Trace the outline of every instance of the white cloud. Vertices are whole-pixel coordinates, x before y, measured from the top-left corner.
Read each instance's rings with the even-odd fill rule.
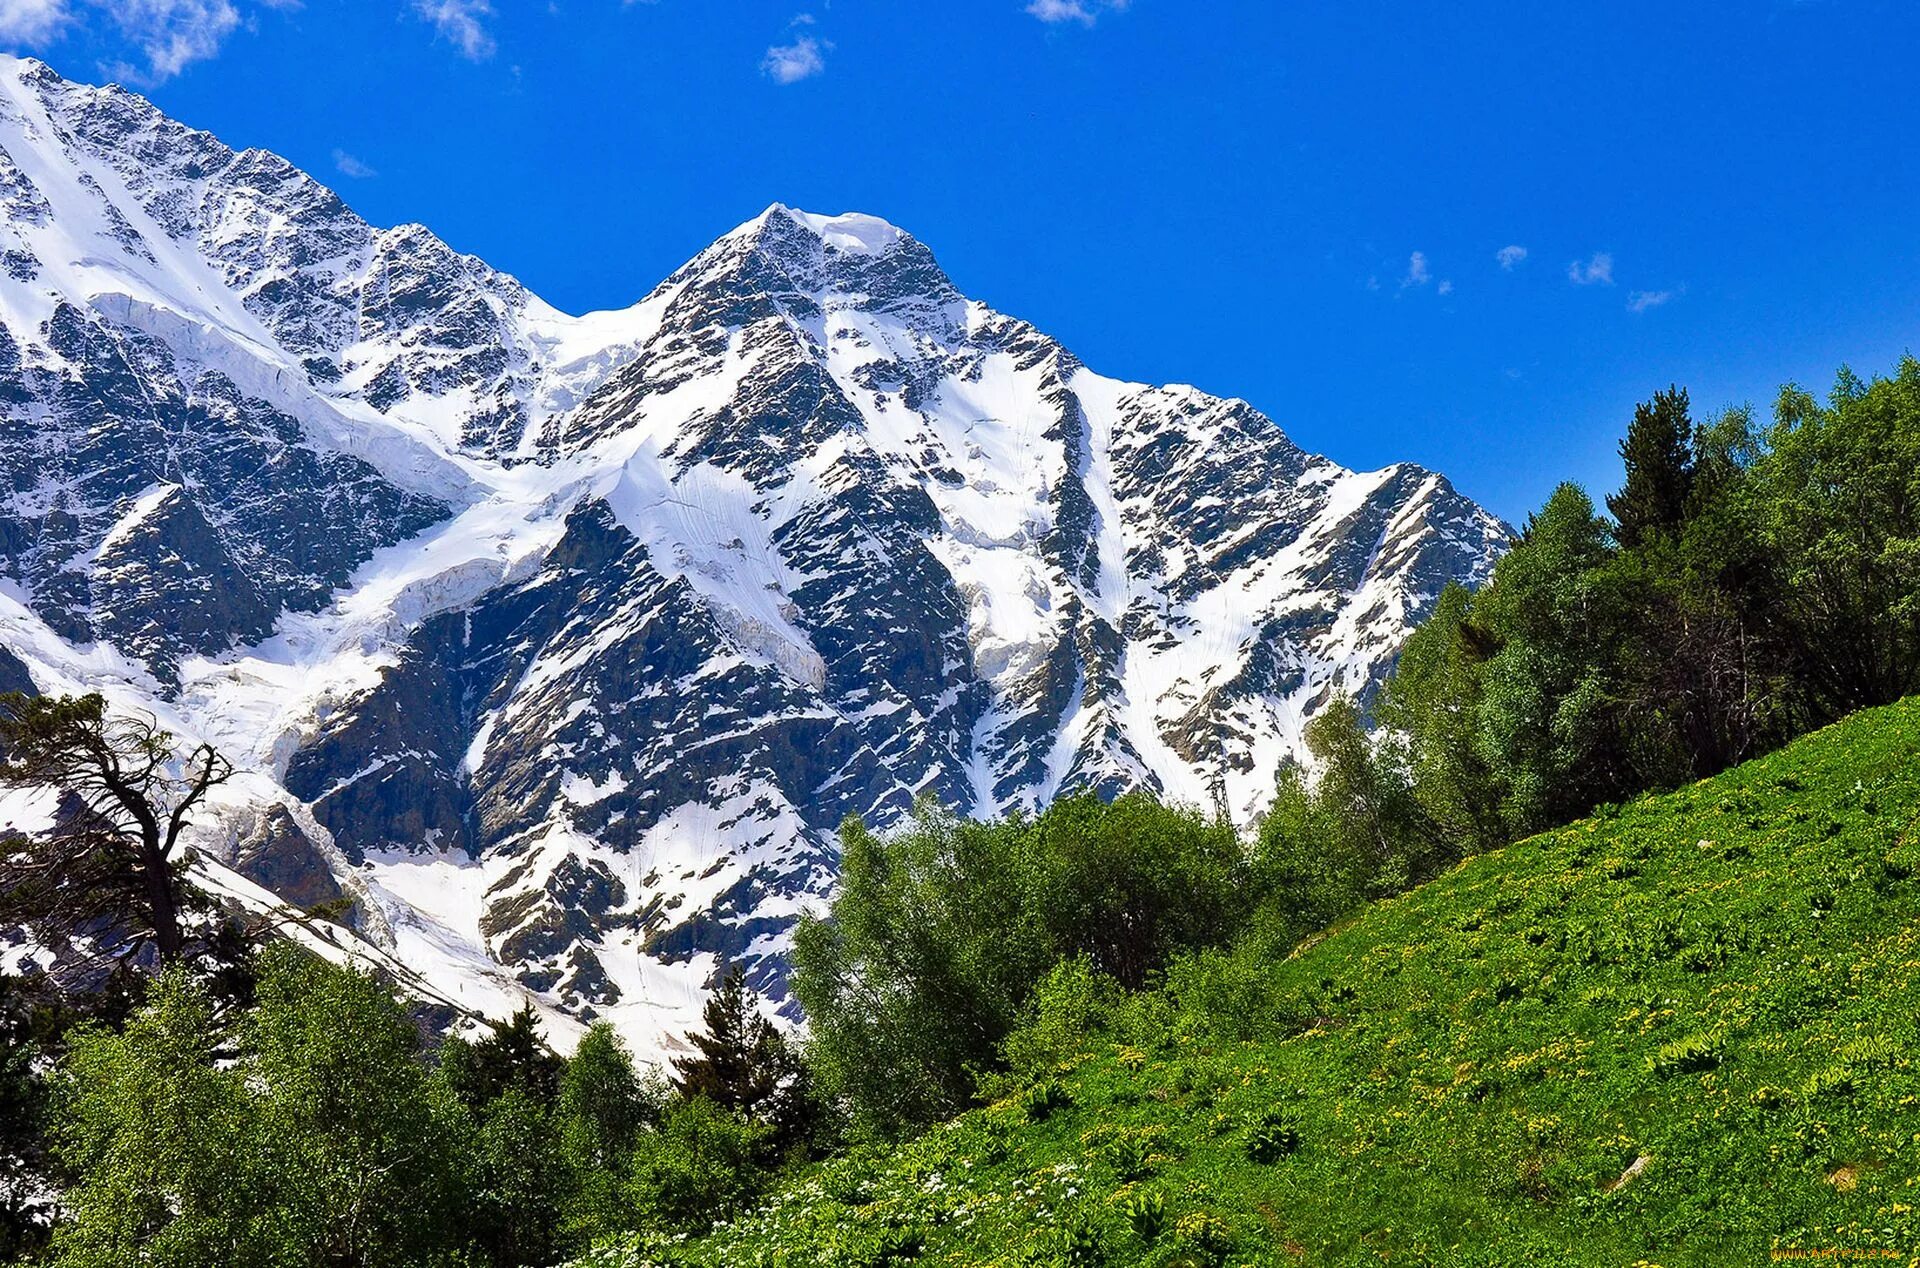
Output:
[[[1451,294],[1454,288],[1452,281],[1443,279],[1437,284],[1436,293],[1441,296],[1445,296]]]
[[[1665,304],[1675,297],[1675,292],[1668,290],[1658,291],[1635,291],[1630,293],[1626,306],[1629,312],[1640,313]]]
[[[1576,285],[1591,285],[1596,284],[1613,285],[1613,257],[1608,252],[1596,252],[1584,264],[1577,260],[1571,263],[1568,270],[1568,279]]]
[[[1516,266],[1525,261],[1529,254],[1527,248],[1516,243],[1502,247],[1494,257],[1502,269],[1506,271],[1512,271]]]
[[[1423,286],[1432,280],[1429,264],[1423,252],[1415,250],[1410,256],[1408,270],[1400,285],[1402,289]]]
[[[39,47],[57,40],[72,23],[85,21],[104,27],[110,24],[125,41],[137,49],[143,62],[122,59],[102,64],[102,69],[114,77],[139,86],[155,85],[178,74],[192,63],[215,57],[229,35],[251,20],[232,0],[0,0],[0,41]],[[301,0],[254,0],[253,8],[288,9],[300,7]]]
[[[481,61],[493,56],[497,46],[485,23],[494,13],[490,0],[414,0],[414,8],[417,15],[434,26],[439,34],[455,45],[468,60]]]
[[[796,83],[823,73],[826,67],[825,54],[833,46],[807,35],[800,35],[790,44],[769,47],[761,64],[762,71],[778,83],[784,85]]]
[[[240,23],[240,16],[228,0],[120,0],[109,8],[124,32],[139,44],[148,61],[150,76],[158,82],[179,73],[187,64],[215,56],[224,40]]]
[[[1124,12],[1130,0],[1031,0],[1025,7],[1025,12],[1043,22],[1051,24],[1077,22],[1087,26],[1093,26],[1103,12]]]
[[[73,14],[68,0],[0,0],[0,40],[27,45],[41,45],[57,37],[73,19]]]
[[[364,179],[376,176],[378,172],[369,165],[355,156],[337,147],[332,153],[335,168],[341,174],[352,179]]]

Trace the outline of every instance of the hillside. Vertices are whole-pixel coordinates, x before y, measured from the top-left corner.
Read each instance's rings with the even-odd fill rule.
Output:
[[[1920,1082],[1913,1065],[1920,991],[1920,697],[1853,718],[1724,775],[1478,857],[1406,896],[1379,904],[1251,980],[1190,967],[1048,1084],[957,1120],[888,1155],[854,1155],[821,1168],[761,1212],[700,1242],[604,1262],[879,1264],[916,1256],[925,1263],[1557,1263],[1715,1265],[1763,1261],[1773,1249],[1850,1248],[1904,1260],[1920,1246]],[[1165,1204],[1159,1235],[1144,1239],[1156,1196]]]

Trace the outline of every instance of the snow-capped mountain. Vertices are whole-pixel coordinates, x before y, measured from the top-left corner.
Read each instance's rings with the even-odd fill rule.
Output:
[[[1104,378],[1038,330],[961,295],[922,243],[877,218],[770,209],[716,241],[631,309],[571,318],[419,227],[373,228],[307,175],[263,151],[234,151],[122,90],[71,84],[38,62],[7,60],[0,73],[0,684],[102,692],[218,744],[243,768],[202,846],[258,882],[300,901],[354,895],[364,931],[453,997],[499,1012],[529,991],[556,1016],[615,1018],[646,1048],[690,1020],[719,958],[746,959],[770,999],[783,999],[780,955],[795,915],[832,885],[835,824],[851,813],[885,826],[925,794],[977,816],[1040,804],[1064,791],[1145,786],[1251,819],[1310,715],[1336,691],[1365,691],[1447,580],[1484,578],[1508,533],[1438,475],[1406,465],[1360,474],[1303,451],[1246,402]]]

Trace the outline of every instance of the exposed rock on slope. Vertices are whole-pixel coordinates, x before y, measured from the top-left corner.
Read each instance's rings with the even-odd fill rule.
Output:
[[[1407,465],[1358,474],[1303,451],[1245,402],[1105,379],[1037,329],[962,296],[921,243],[881,220],[771,208],[706,249],[630,310],[571,318],[417,226],[378,230],[285,161],[184,128],[125,91],[72,85],[36,62],[6,61],[0,77],[0,643],[49,690],[96,688],[222,745],[247,771],[207,843],[259,881],[301,900],[355,896],[367,931],[449,993],[486,1007],[521,989],[576,1017],[613,1016],[644,1043],[690,1020],[717,957],[745,958],[768,995],[784,999],[779,957],[796,912],[831,886],[834,825],[848,813],[886,824],[926,793],[983,816],[1072,791],[1143,786],[1252,817],[1308,717],[1336,690],[1366,690],[1447,580],[1484,577],[1506,530],[1436,475]]]

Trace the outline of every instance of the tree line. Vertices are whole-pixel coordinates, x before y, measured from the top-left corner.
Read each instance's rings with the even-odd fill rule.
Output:
[[[98,746],[115,723],[93,702],[0,701],[0,782],[58,784],[78,800],[52,835],[0,848],[0,866],[21,869],[7,916],[119,913],[147,967],[76,1017],[0,980],[0,1209],[38,1175],[59,1184],[62,1217],[50,1227],[30,1200],[0,1211],[0,1252],[67,1264],[547,1264],[597,1245],[631,1245],[669,1263],[673,1242],[749,1208],[804,1160],[906,1135],[1034,1081],[1107,1018],[1169,992],[1207,996],[1222,1019],[1259,990],[1263,965],[1367,902],[1405,890],[1461,859],[1627,799],[1713,774],[1855,710],[1920,691],[1920,363],[1907,358],[1890,377],[1864,381],[1844,370],[1824,401],[1788,387],[1765,426],[1744,408],[1695,421],[1686,392],[1670,387],[1636,409],[1620,446],[1626,479],[1602,508],[1572,484],[1555,490],[1478,592],[1449,586],[1372,699],[1328,701],[1305,732],[1311,760],[1277,772],[1273,805],[1249,835],[1207,812],[1132,793],[1107,803],[1085,796],[988,824],[925,804],[896,832],[844,825],[841,884],[829,911],[805,918],[795,938],[792,985],[809,1023],[797,1046],[763,1018],[738,972],[722,973],[690,1052],[670,1074],[638,1071],[610,1028],[593,1027],[568,1059],[546,1049],[528,1012],[467,1038],[435,1040],[410,1018],[388,984],[285,945],[234,947],[203,914],[167,935],[152,879],[179,878],[170,816],[188,814],[225,773],[211,750],[174,761],[165,739],[137,726],[106,745],[121,770],[146,771],[150,823],[118,800]]]
[[[1238,957],[1240,986],[1256,985],[1261,966],[1364,904],[1416,885],[1465,857],[1570,821],[1599,807],[1709,776],[1854,711],[1920,691],[1920,362],[1907,357],[1890,377],[1866,381],[1843,369],[1824,403],[1795,386],[1782,391],[1768,426],[1741,408],[1696,422],[1685,390],[1670,387],[1637,408],[1619,445],[1626,478],[1601,511],[1577,485],[1561,485],[1528,521],[1483,588],[1447,587],[1373,700],[1331,699],[1304,731],[1312,762],[1281,770],[1273,802],[1247,843],[1216,817],[1131,795],[1106,806],[1085,797],[996,824],[969,823],[929,807],[904,831],[880,838],[849,824],[841,886],[831,912],[800,927],[793,985],[810,1018],[807,1058],[821,1086],[863,1131],[896,1136],[951,1115],[1047,1050],[1044,1028],[1154,982],[1179,958],[1221,948]]]

